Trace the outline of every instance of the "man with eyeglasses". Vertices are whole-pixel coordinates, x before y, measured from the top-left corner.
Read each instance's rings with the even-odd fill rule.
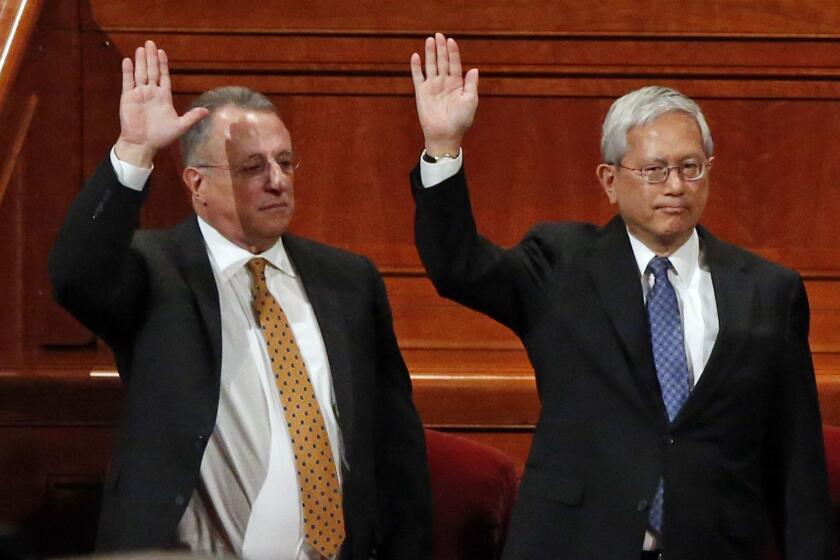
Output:
[[[74,202],[51,255],[50,272],[57,299],[113,349],[125,390],[125,409],[104,489],[97,545],[100,551],[179,547],[218,556],[252,559],[427,559],[430,555],[431,504],[423,429],[412,402],[409,376],[397,345],[383,282],[370,260],[286,233],[294,211],[294,179],[298,162],[289,133],[270,100],[243,87],[223,87],[202,94],[182,117],[173,108],[167,57],[150,40],[122,63],[121,133],[116,145]],[[196,214],[170,230],[135,231],[155,153],[180,137],[184,167],[182,175]]]
[[[478,108],[478,69],[463,73],[457,43],[439,34],[425,41],[425,67],[419,54],[412,55],[411,68],[425,149],[411,177],[416,205],[416,241],[422,260],[439,293],[483,313],[511,328],[522,340],[535,371],[542,407],[505,548],[505,559],[763,559],[774,537],[786,559],[828,559],[832,545],[826,470],[815,381],[808,341],[808,303],[800,276],[720,240],[698,224],[708,196],[713,147],[711,134],[698,104],[673,89],[647,86],[615,100],[605,119],[597,178],[619,214],[603,227],[578,223],[546,223],[535,226],[517,246],[504,250],[478,234],[470,207],[461,144]]]

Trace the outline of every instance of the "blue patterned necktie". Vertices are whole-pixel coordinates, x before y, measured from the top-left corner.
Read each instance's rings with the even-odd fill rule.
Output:
[[[689,374],[686,357],[683,330],[675,291],[668,278],[667,272],[671,265],[667,258],[657,256],[652,259],[646,269],[654,275],[654,284],[648,294],[647,303],[654,363],[669,421],[673,421],[688,397],[690,389]],[[663,480],[660,481],[649,512],[650,525],[661,534],[663,509]]]

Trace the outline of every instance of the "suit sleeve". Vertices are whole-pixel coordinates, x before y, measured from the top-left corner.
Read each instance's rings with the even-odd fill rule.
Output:
[[[411,179],[416,206],[415,221],[415,235],[418,252],[430,278],[439,294],[489,316],[521,334],[525,324],[523,294],[532,293],[530,289],[546,271],[547,259],[537,235],[529,235],[513,249],[503,249],[478,234],[472,210],[463,167],[458,173],[439,184],[429,188],[422,187],[418,167],[412,172]]]
[[[834,539],[832,534],[830,508],[822,433],[814,370],[808,341],[809,325],[809,309],[806,293],[801,278],[797,277],[789,297],[784,353],[782,358],[780,384],[778,394],[779,404],[776,416],[779,433],[779,467],[778,480],[782,502],[781,519],[785,556],[788,560],[825,559],[833,558]]]
[[[131,241],[139,220],[139,213],[148,189],[138,192],[119,184],[109,159],[105,158],[71,206],[49,257],[49,273],[56,301],[68,310],[83,324],[115,349],[128,340],[134,324],[140,317],[146,290],[146,272],[143,263],[131,249]]]
[[[430,484],[423,427],[413,403],[410,377],[398,347],[384,284],[378,272],[371,263],[371,269],[376,289],[376,325],[377,347],[375,413],[375,450],[380,522],[382,538],[378,548],[378,558],[397,560],[425,560],[431,558],[431,531],[432,521]]]

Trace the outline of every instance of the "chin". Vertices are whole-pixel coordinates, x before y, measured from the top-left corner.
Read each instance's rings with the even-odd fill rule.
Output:
[[[672,220],[669,220],[660,230],[660,235],[676,238],[688,233],[690,233],[694,226],[694,222],[685,216],[680,216]]]
[[[285,226],[281,228],[273,228],[269,230],[264,231],[260,233],[260,237],[273,243],[277,241],[280,237],[288,231],[288,227]]]

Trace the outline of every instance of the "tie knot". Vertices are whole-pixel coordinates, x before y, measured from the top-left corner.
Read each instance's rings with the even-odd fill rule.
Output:
[[[265,275],[265,269],[267,265],[267,261],[263,258],[255,258],[250,260],[246,263],[246,267],[253,278],[258,279],[264,279]]]
[[[669,258],[656,256],[649,263],[647,268],[651,271],[656,279],[663,278],[667,278],[667,272],[671,265]]]

